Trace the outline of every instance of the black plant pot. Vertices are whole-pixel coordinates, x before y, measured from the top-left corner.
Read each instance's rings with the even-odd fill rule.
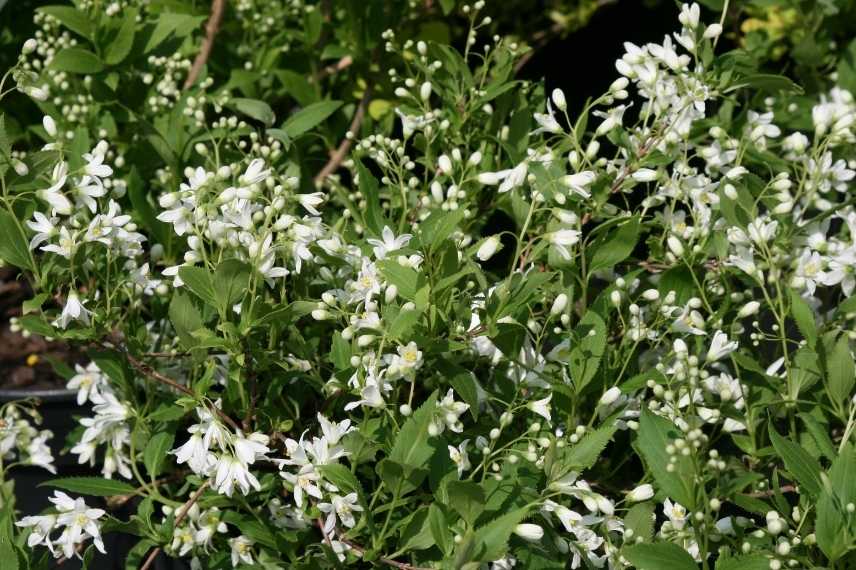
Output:
[[[67,434],[78,426],[76,417],[87,415],[91,409],[89,405],[79,406],[76,402],[76,391],[64,389],[43,390],[0,390],[0,404],[13,400],[36,399],[40,401],[39,410],[43,417],[42,429],[50,429],[55,436],[49,442],[55,461],[56,475],[37,467],[17,467],[12,474],[15,486],[16,510],[23,515],[37,514],[52,505],[47,498],[52,494],[49,488],[39,486],[53,478],[80,476],[101,476],[99,471],[88,465],[80,465],[73,454],[61,454]],[[138,540],[135,536],[108,533],[103,538],[107,554],[96,553],[90,568],[101,570],[124,570],[126,557]],[[152,566],[152,570],[189,570],[189,563],[160,554]],[[134,512],[135,502],[129,502],[126,506],[110,514],[126,521]],[[62,570],[80,570],[81,562],[74,558],[56,567]],[[87,496],[87,503],[99,507],[106,507],[103,500]]]

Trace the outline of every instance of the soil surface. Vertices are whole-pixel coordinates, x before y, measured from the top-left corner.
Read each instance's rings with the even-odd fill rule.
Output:
[[[32,296],[29,286],[21,277],[17,270],[10,268],[0,268],[0,389],[20,389],[24,390],[65,388],[65,381],[55,371],[50,361],[58,361],[73,367],[74,363],[80,361],[80,357],[63,342],[49,342],[43,337],[33,334],[25,335],[23,331],[13,332],[10,327],[10,319],[21,315],[21,303]]]

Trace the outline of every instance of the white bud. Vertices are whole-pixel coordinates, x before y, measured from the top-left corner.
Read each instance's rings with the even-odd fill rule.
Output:
[[[476,254],[477,258],[481,261],[488,261],[499,249],[501,245],[501,242],[498,236],[494,235],[487,238],[479,248]]]
[[[386,303],[390,303],[396,298],[398,291],[396,285],[389,285],[385,291],[385,299]]]
[[[599,401],[599,405],[606,406],[610,405],[617,401],[621,394],[620,390],[617,386],[613,386],[603,394]]]
[[[42,120],[43,126],[50,137],[56,137],[57,133],[57,129],[55,121],[49,115],[45,115]]]
[[[706,28],[704,32],[703,37],[707,39],[712,39],[717,37],[722,34],[723,28],[719,23],[713,23]]]
[[[453,166],[451,160],[448,156],[444,154],[438,158],[438,165],[439,169],[443,174],[450,175],[453,170]]]
[[[555,316],[563,313],[567,305],[568,301],[568,297],[565,293],[561,293],[555,299],[551,308],[551,315]]]
[[[517,525],[514,529],[514,534],[528,541],[537,542],[544,536],[544,531],[542,527],[538,525],[529,523],[523,523]]]
[[[680,240],[676,237],[670,235],[667,239],[667,244],[670,250],[675,256],[680,257],[684,254],[684,247]]]
[[[491,172],[483,172],[485,173],[480,173],[477,177],[478,182],[482,184],[489,185],[495,185],[499,183],[500,179],[497,173]]]
[[[22,54],[28,54],[34,52],[38,48],[38,44],[36,40],[32,38],[28,38],[24,43],[22,49]]]
[[[552,91],[551,96],[553,103],[559,110],[564,112],[567,108],[567,104],[565,96],[562,90],[557,88]]]
[[[421,85],[420,90],[420,96],[422,100],[427,102],[430,98],[432,91],[432,84],[426,81]]]
[[[654,496],[654,491],[652,485],[648,484],[644,484],[636,487],[627,494],[627,500],[630,502],[638,502],[648,500]]]
[[[738,317],[743,318],[753,315],[757,313],[760,307],[760,303],[757,301],[750,301],[741,308],[738,313]]]

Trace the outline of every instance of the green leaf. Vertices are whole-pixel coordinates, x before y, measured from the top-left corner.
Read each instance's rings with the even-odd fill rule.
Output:
[[[249,284],[251,269],[249,265],[236,259],[227,259],[220,263],[216,268],[213,279],[214,291],[215,298],[219,307],[225,312],[229,311],[233,305],[239,301],[244,295]]]
[[[600,456],[606,446],[612,438],[617,428],[613,423],[599,428],[593,431],[588,431],[580,441],[569,449],[564,456],[562,462],[564,467],[568,470],[583,471],[592,467]]]
[[[332,339],[330,355],[330,360],[334,365],[337,370],[344,370],[350,367],[351,347],[349,342],[343,339],[340,332],[336,331],[333,335]]]
[[[325,479],[329,481],[335,485],[344,493],[356,492],[362,501],[363,493],[361,485],[359,481],[356,477],[348,468],[341,464],[326,464],[318,467]]]
[[[153,481],[162,471],[169,452],[173,447],[174,443],[174,434],[170,432],[161,432],[154,435],[147,444],[143,454],[144,464]]]
[[[63,71],[80,74],[92,74],[100,72],[104,69],[104,63],[92,52],[83,48],[73,47],[64,49],[55,55],[51,61],[50,68],[57,71]]]
[[[366,209],[363,214],[365,223],[369,230],[376,235],[380,235],[384,227],[387,225],[380,202],[378,182],[367,168],[363,164],[358,158],[355,162],[358,177],[359,189],[366,203]]]
[[[643,407],[640,420],[639,434],[637,445],[643,459],[658,486],[664,493],[684,506],[689,510],[695,509],[695,495],[693,491],[693,470],[688,463],[689,459],[684,457],[677,460],[673,471],[666,470],[670,459],[665,447],[673,440],[683,435],[668,419],[655,415]]]
[[[134,42],[135,31],[137,24],[136,20],[137,16],[137,11],[133,9],[127,10],[121,26],[112,41],[107,47],[104,52],[104,56],[105,62],[109,65],[115,65],[122,62],[129,54]]]
[[[849,444],[844,446],[839,457],[834,462],[829,473],[829,485],[824,487],[821,495],[817,503],[817,513],[815,530],[818,545],[833,563],[844,555],[851,547],[855,537],[851,533],[852,514],[846,511],[846,504],[856,502],[856,450]]]
[[[19,268],[34,271],[31,260],[27,239],[17,221],[8,213],[4,211],[0,211],[0,259]]]
[[[569,356],[571,376],[578,394],[585,388],[594,377],[597,372],[606,349],[607,335],[606,325],[601,317],[594,310],[588,310],[574,329],[575,342]]]
[[[79,494],[93,496],[101,496],[105,497],[109,496],[135,494],[136,489],[127,483],[121,481],[97,477],[69,477],[49,480],[39,485],[53,487]]]
[[[422,246],[434,248],[441,244],[451,236],[464,218],[464,209],[458,209],[456,210],[446,211],[438,210],[431,213],[428,218],[421,223],[419,231],[420,239]]]
[[[625,528],[628,530],[633,529],[633,539],[640,538],[644,541],[650,541],[654,534],[655,512],[655,504],[650,501],[634,504],[629,510],[624,517]]]
[[[181,266],[179,269],[179,276],[187,288],[204,302],[214,308],[218,307],[217,297],[214,290],[213,279],[212,274],[205,268],[190,266]]]
[[[826,359],[827,377],[827,388],[830,398],[837,409],[845,409],[852,394],[856,377],[856,365],[851,355],[847,333],[837,339]]]
[[[629,218],[627,222],[611,232],[608,238],[596,248],[589,266],[589,274],[602,269],[611,268],[628,257],[632,252],[639,238],[640,228],[640,223],[637,215]]]
[[[782,75],[768,74],[755,74],[739,79],[739,87],[752,87],[759,90],[771,93],[788,92],[800,94],[803,93],[802,87],[795,83],[790,79]]]
[[[717,560],[716,570],[769,570],[770,559],[760,554],[754,555],[733,557]]]
[[[815,347],[817,339],[817,330],[815,322],[814,313],[806,302],[794,289],[789,290],[791,306],[791,315],[795,322],[799,330],[811,348]]]
[[[170,302],[168,313],[170,320],[178,335],[182,346],[185,348],[192,348],[200,343],[193,335],[193,332],[203,327],[203,320],[200,312],[193,303],[189,295],[181,290],[176,290]]]
[[[414,512],[410,519],[402,530],[399,542],[400,546],[399,551],[405,552],[415,550],[422,550],[427,549],[435,545],[435,540],[431,533],[429,514],[431,509],[427,507],[422,507]]]
[[[389,328],[388,333],[389,336],[404,343],[412,337],[414,327],[420,319],[422,312],[416,309],[410,310],[402,309],[393,321]]]
[[[197,16],[167,12],[159,15],[158,19],[148,38],[143,48],[143,52],[147,53],[155,49],[165,41],[172,35],[178,38],[182,38],[190,34],[196,29],[206,20],[207,16]]]
[[[804,450],[800,445],[782,437],[771,426],[770,433],[771,440],[777,453],[782,459],[787,470],[796,480],[804,491],[815,497],[821,492],[822,484],[820,475],[822,471],[821,466],[818,461]]]
[[[19,562],[17,553],[12,543],[5,537],[0,538],[0,560],[2,560],[2,564],[3,570],[19,570]]]
[[[92,35],[92,24],[85,12],[70,6],[51,5],[53,6],[44,6],[37,9],[40,12],[54,17],[70,30],[87,39],[91,39]]]
[[[265,125],[269,127],[273,125],[276,118],[274,112],[266,102],[254,99],[242,98],[232,98],[229,103],[234,109],[252,118],[261,122]]]
[[[851,93],[856,92],[856,38],[849,43],[849,44],[842,54],[841,58],[839,61],[837,71],[838,75],[837,80],[838,85],[850,91]]]
[[[185,409],[176,405],[163,403],[148,416],[148,419],[152,421],[164,422],[168,422],[177,420],[184,416],[187,413]]]
[[[622,550],[623,556],[629,560],[639,570],[698,570],[698,566],[690,555],[683,548],[672,543],[661,542],[653,543],[638,544]]]
[[[472,481],[464,481],[452,480],[447,483],[446,488],[449,499],[449,504],[471,527],[484,509],[485,501],[485,493],[483,488],[479,484]]]
[[[396,286],[399,295],[408,300],[414,300],[418,290],[419,280],[419,274],[412,268],[403,266],[395,260],[383,260],[376,263],[386,281]]]
[[[435,542],[443,553],[450,554],[453,544],[453,538],[449,522],[443,509],[439,503],[433,503],[429,506],[428,519],[430,532]]]
[[[342,101],[319,101],[305,107],[288,118],[281,127],[290,138],[294,139],[318,125],[331,115],[342,105]]]
[[[392,449],[389,455],[391,459],[403,464],[418,467],[427,467],[430,459],[435,450],[434,439],[428,435],[428,426],[436,412],[437,393],[435,390],[402,426],[396,438]]]
[[[517,525],[528,515],[529,509],[523,508],[508,513],[495,519],[486,525],[476,530],[475,539],[477,547],[478,561],[493,561],[503,556],[507,550],[509,538]]]

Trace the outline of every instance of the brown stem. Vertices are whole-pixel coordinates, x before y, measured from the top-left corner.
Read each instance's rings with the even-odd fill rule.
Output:
[[[191,507],[196,503],[203,493],[210,486],[210,481],[205,481],[193,494],[181,509],[176,517],[173,527],[177,528],[186,517]],[[162,549],[159,545],[153,549],[139,570],[148,570]]]
[[[194,398],[196,397],[195,393],[188,388],[180,384],[132,356],[123,346],[121,349],[124,353],[126,358],[133,368],[151,379],[170,387],[184,394]],[[240,426],[220,409],[215,406],[211,406],[213,410],[223,421],[236,430],[241,430]]]
[[[208,60],[213,47],[214,41],[220,27],[225,6],[225,0],[212,0],[210,15],[206,25],[206,35],[204,40],[184,83],[183,88],[186,90],[194,84]]]
[[[415,566],[384,557],[381,557],[376,560],[382,563],[403,570],[431,570],[428,568]],[[362,555],[366,550],[365,548],[349,540],[340,537],[339,541],[347,545],[356,552]],[[316,520],[316,524],[322,534],[325,543],[332,549],[332,544],[331,540],[325,531],[323,526],[323,522],[320,518]]]
[[[354,61],[352,55],[347,55],[339,59],[334,65],[329,65],[318,71],[312,79],[313,82],[317,83],[327,77],[342,71],[352,65]]]
[[[335,172],[346,157],[353,143],[353,138],[356,137],[364,118],[371,95],[372,87],[368,85],[357,107],[348,130],[350,137],[346,134],[345,138],[341,142],[328,161],[315,177],[314,182],[316,186],[320,185],[328,176]]]

